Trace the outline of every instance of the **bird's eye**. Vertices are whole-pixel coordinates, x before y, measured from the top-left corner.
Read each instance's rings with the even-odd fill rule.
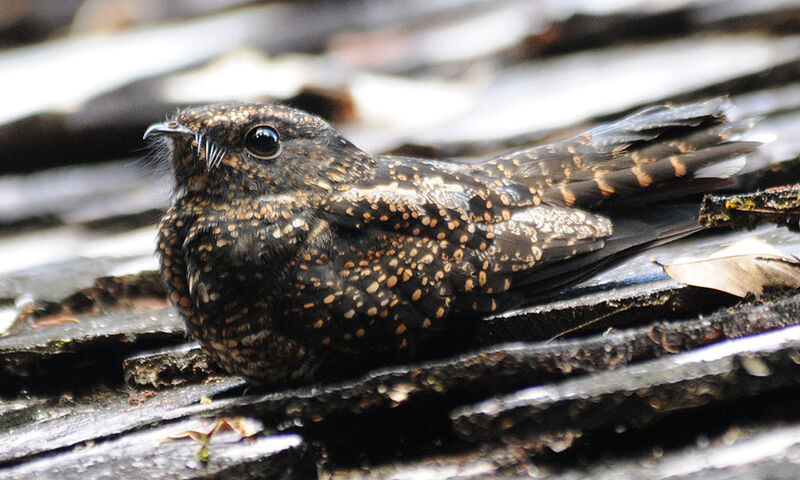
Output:
[[[265,159],[275,158],[280,153],[280,145],[278,133],[273,127],[265,125],[252,127],[247,133],[244,140],[244,145],[248,152],[254,156]]]

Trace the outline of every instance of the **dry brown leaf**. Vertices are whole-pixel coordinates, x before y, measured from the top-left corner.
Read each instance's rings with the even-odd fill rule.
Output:
[[[217,433],[222,431],[229,430],[236,432],[241,438],[248,438],[256,435],[262,432],[264,428],[260,421],[245,417],[221,417],[216,419],[211,423],[206,424],[203,429],[189,430],[167,436],[169,440],[174,440],[190,438],[200,443],[207,442]]]
[[[761,294],[764,287],[787,287],[796,288],[800,287],[800,260],[786,255],[774,247],[758,239],[747,238],[702,259],[679,259],[670,264],[662,265],[665,273],[675,280],[689,285],[718,290],[741,297],[745,297],[748,293]]]

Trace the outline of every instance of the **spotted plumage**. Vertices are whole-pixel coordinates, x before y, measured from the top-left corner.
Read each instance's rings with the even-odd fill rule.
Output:
[[[508,153],[474,165],[421,159],[370,155],[357,148],[321,119],[298,110],[271,104],[223,104],[183,110],[169,121],[151,126],[144,136],[164,143],[175,177],[175,201],[160,223],[158,242],[161,270],[170,298],[204,348],[222,367],[260,385],[313,381],[327,363],[343,355],[354,362],[369,352],[408,352],[433,332],[459,329],[462,319],[497,311],[512,297],[572,281],[603,259],[627,249],[684,234],[686,228],[633,232],[613,211],[627,204],[679,196],[694,189],[714,187],[741,168],[741,155],[755,149],[755,144],[735,139],[750,125],[725,120],[726,101],[718,99],[691,105],[652,108],[562,142]]]

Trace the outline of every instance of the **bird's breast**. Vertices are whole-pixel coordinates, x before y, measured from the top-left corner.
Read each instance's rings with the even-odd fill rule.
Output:
[[[268,195],[257,198],[224,202],[211,200],[201,201],[194,221],[187,234],[185,244],[188,254],[203,264],[218,264],[232,266],[256,267],[274,271],[281,269],[281,263],[296,255],[313,228],[315,221],[311,212],[302,202],[290,195]]]

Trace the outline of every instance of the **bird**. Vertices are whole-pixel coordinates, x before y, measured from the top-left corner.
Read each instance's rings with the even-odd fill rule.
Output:
[[[342,136],[331,124],[313,114],[271,102],[226,103],[181,109],[143,134],[170,166],[174,177],[174,196],[158,227],[157,254],[168,297],[206,353],[227,372],[244,377],[254,387],[265,388],[321,382],[351,367],[358,371],[377,358],[384,362],[412,358],[429,337],[443,339],[463,334],[472,319],[484,317],[542,293],[574,283],[608,261],[632,251],[679,238],[700,229],[695,219],[655,219],[646,206],[729,185],[759,143],[742,139],[753,122],[729,119],[731,101],[722,97],[691,103],[650,106],[562,141],[509,151],[476,163],[366,153]]]

